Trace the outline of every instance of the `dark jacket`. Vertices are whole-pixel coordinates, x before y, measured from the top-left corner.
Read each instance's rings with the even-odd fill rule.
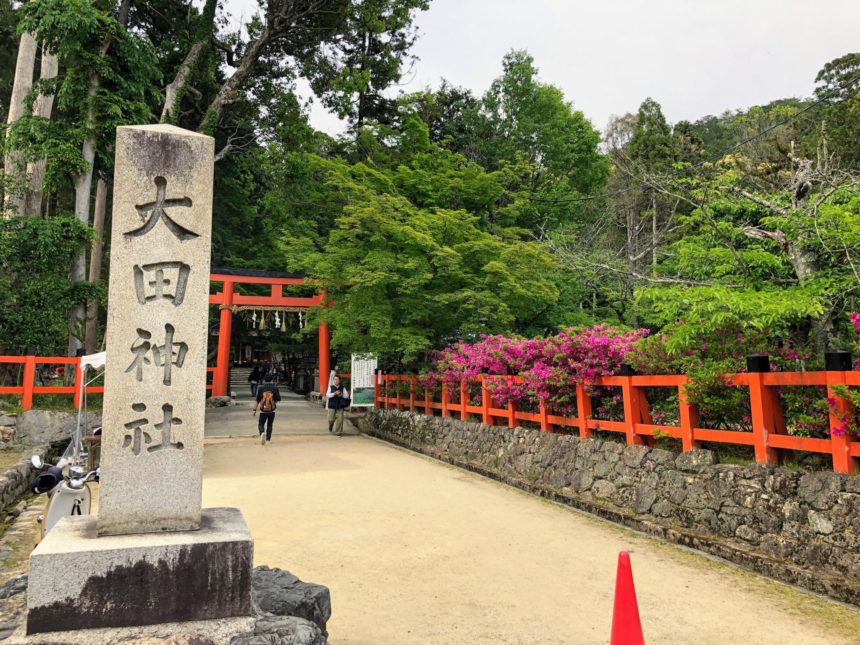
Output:
[[[262,380],[262,374],[259,368],[255,366],[249,375],[248,380],[250,382],[255,381],[253,382],[258,382]]]
[[[278,387],[271,383],[260,385],[257,391],[256,400],[258,405],[262,400],[264,392],[268,391],[272,391],[275,402],[281,402],[281,396]]]
[[[336,386],[332,384],[329,387],[329,393],[335,393],[338,389],[342,392],[340,397],[333,396],[327,398],[326,408],[331,409],[338,409],[350,407],[351,402],[349,398],[349,391],[342,385]]]

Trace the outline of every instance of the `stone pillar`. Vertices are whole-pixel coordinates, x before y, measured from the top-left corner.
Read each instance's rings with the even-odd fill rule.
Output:
[[[214,139],[168,125],[121,127],[117,129],[106,350],[106,361],[98,535],[144,533],[196,529],[200,527],[210,258]]]
[[[118,127],[117,136],[111,251],[99,515],[62,517],[30,556],[27,632],[32,633],[240,617],[251,613],[250,583],[254,544],[238,509],[201,509],[213,164],[213,139],[168,125]],[[62,635],[39,642],[70,642]]]

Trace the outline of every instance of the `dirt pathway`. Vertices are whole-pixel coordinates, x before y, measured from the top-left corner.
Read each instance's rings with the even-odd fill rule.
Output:
[[[248,407],[238,406],[208,418],[203,505],[241,507],[255,539],[255,562],[288,569],[301,578],[331,587],[334,614],[329,625],[332,644],[469,643],[608,643],[617,551],[630,550],[646,642],[682,644],[773,643],[814,644],[860,643],[860,612],[644,537],[474,475],[362,436],[332,437],[326,430],[321,411],[296,400],[280,406],[273,444],[260,447]]]

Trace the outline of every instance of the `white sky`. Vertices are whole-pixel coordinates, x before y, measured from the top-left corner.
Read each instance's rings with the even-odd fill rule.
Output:
[[[421,33],[413,51],[421,58],[400,89],[410,91],[437,86],[443,77],[480,95],[501,72],[501,57],[511,49],[526,49],[533,55],[542,80],[560,87],[567,98],[602,131],[611,115],[634,111],[648,95],[660,102],[670,123],[764,103],[779,98],[811,95],[817,71],[829,60],[860,48],[860,0],[432,0],[430,8],[416,19]],[[310,121],[317,128],[334,134],[342,130],[342,125],[319,105],[313,107]],[[227,0],[227,7],[236,14],[253,12],[254,0]]]

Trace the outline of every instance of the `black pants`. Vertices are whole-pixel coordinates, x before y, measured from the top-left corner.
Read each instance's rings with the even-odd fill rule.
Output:
[[[271,440],[275,412],[260,412],[259,415],[258,426],[258,430],[261,435],[264,431],[264,423],[267,436],[267,441]]]

